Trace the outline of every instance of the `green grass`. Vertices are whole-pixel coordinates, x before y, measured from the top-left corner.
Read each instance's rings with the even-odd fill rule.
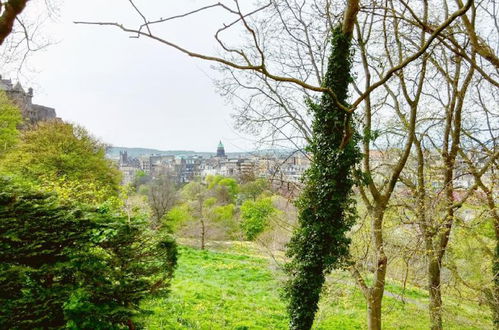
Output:
[[[210,246],[225,252],[205,251],[181,246],[178,266],[169,297],[148,299],[142,307],[155,312],[142,320],[148,329],[287,329],[287,320],[285,304],[280,298],[280,292],[282,273],[272,269],[269,259],[258,253],[258,249],[245,243],[235,243]],[[364,298],[347,274],[338,271],[328,280],[316,319],[314,329],[366,329],[366,306]],[[403,292],[403,288],[395,283],[388,283],[387,288],[394,296],[385,295],[383,302],[383,319],[384,329],[429,329],[429,322],[426,308],[427,296],[426,291],[411,287],[405,290],[406,304],[396,296]],[[451,297],[445,301],[444,329],[490,329],[491,320],[487,309]]]
[[[284,303],[279,299],[279,285],[274,279],[272,272],[268,270],[268,260],[261,258],[250,257],[246,255],[204,251],[183,247],[180,250],[179,266],[176,272],[170,297],[166,299],[156,299],[148,301],[143,307],[156,312],[145,320],[148,329],[268,329],[285,329],[287,323]]]

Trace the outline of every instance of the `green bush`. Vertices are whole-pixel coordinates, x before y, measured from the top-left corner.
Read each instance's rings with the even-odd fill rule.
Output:
[[[61,204],[56,195],[39,192],[28,186],[0,178],[0,278],[0,328],[53,328],[92,329],[114,329],[127,328],[133,321],[134,316],[143,312],[139,307],[140,301],[147,295],[166,292],[176,264],[176,244],[167,232],[153,232],[147,229],[146,221],[136,218],[129,218],[117,211],[107,208],[91,208],[85,205]]]

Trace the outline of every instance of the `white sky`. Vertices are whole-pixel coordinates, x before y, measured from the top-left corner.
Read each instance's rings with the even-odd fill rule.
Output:
[[[167,150],[178,150],[215,151],[219,140],[223,141],[228,152],[253,149],[253,144],[232,128],[231,109],[222,97],[217,94],[210,78],[217,74],[206,63],[190,58],[151,40],[134,39],[114,28],[96,26],[74,25],[73,21],[84,21],[141,22],[127,0],[66,0],[60,7],[59,17],[55,21],[46,23],[45,34],[58,42],[45,50],[32,55],[28,66],[37,72],[29,76],[35,89],[34,103],[55,107],[60,118],[84,126],[94,135],[106,142],[116,146],[145,147]],[[206,15],[202,14],[188,19],[184,23],[165,26],[158,33],[196,49],[210,52],[214,51],[213,21],[221,22],[220,13],[213,12]],[[195,5],[206,5],[208,1],[184,0],[143,0],[137,2],[153,18],[170,16]]]

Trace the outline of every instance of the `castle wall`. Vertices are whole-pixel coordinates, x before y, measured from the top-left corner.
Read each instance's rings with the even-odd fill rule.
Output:
[[[0,90],[5,91],[7,95],[20,109],[23,117],[27,123],[35,124],[36,122],[57,119],[56,113],[55,109],[41,105],[34,104],[32,103],[33,93],[33,89],[29,88],[27,93],[18,82],[15,86],[10,79],[3,79],[0,75]]]

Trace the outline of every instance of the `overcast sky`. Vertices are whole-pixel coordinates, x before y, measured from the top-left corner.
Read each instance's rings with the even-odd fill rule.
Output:
[[[74,25],[72,21],[104,21],[138,23],[139,19],[127,0],[67,0],[60,5],[59,18],[45,24],[44,33],[57,42],[42,52],[38,52],[31,57],[29,67],[38,72],[30,75],[31,83],[35,88],[35,103],[54,107],[61,118],[84,126],[94,135],[106,142],[116,146],[145,147],[167,150],[178,150],[215,151],[219,140],[223,140],[227,151],[249,150],[253,148],[251,141],[234,130],[230,107],[216,92],[210,77],[215,77],[216,73],[205,63],[185,56],[156,42],[132,38],[117,29],[97,26]],[[189,18],[182,23],[169,25],[157,30],[162,35],[202,51],[212,51],[214,47],[211,30],[216,26],[211,23],[222,20],[218,13],[214,12]],[[165,17],[176,14],[189,7],[206,3],[206,1],[187,0],[167,1],[144,0],[138,3],[151,18]]]

